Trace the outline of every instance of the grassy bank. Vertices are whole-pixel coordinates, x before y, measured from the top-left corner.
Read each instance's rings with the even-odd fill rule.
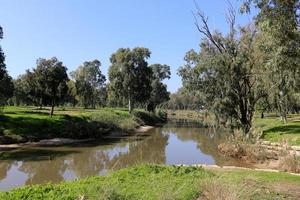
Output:
[[[261,172],[246,170],[204,170],[203,168],[148,165],[142,165],[134,167],[123,169],[102,177],[92,177],[78,181],[66,182],[59,184],[38,185],[30,187],[23,187],[7,192],[0,193],[0,199],[12,200],[19,199],[29,200],[44,199],[59,199],[63,200],[88,199],[121,199],[125,200],[142,199],[148,200],[155,199],[180,199],[184,200],[199,199],[273,199],[282,199],[286,197],[292,199],[299,199],[300,177],[283,173]]]
[[[165,120],[162,115],[154,114],[140,110],[136,110],[130,115],[127,110],[123,109],[105,108],[92,110],[76,108],[57,108],[53,117],[48,116],[49,111],[47,108],[41,109],[34,107],[10,107],[5,107],[0,116],[0,143],[14,143],[32,141],[37,141],[41,139],[46,139],[58,137],[75,138],[79,139],[88,138],[98,138],[115,130],[128,131],[135,129],[138,125],[154,125],[157,123],[161,123]]]
[[[291,145],[300,145],[300,115],[289,115],[288,118],[288,123],[284,124],[280,119],[281,118],[274,116],[276,115],[268,115],[264,118],[255,118],[254,125],[257,129],[259,129],[264,132],[263,133],[262,138],[263,139],[273,142],[287,142]]]

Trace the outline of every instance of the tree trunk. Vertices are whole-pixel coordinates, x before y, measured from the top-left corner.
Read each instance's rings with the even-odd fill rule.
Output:
[[[264,116],[264,112],[261,113],[261,117],[263,120]]]
[[[51,106],[50,116],[52,117],[53,116],[54,108],[55,103],[53,99],[52,101]]]
[[[95,102],[93,96],[92,99],[92,109],[95,109]]]
[[[285,125],[286,122],[287,124],[287,110],[285,102],[284,98],[283,100],[282,98],[280,104],[280,109],[281,119]]]
[[[129,97],[128,107],[129,113],[132,113],[133,107],[133,103],[131,99]]]

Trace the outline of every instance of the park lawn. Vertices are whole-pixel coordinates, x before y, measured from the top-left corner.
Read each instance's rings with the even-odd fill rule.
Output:
[[[21,187],[8,192],[4,192],[0,193],[0,199],[13,200],[21,199],[26,200],[46,199],[68,200],[83,199],[87,200],[98,199],[147,200],[174,199],[189,200],[196,199],[202,196],[211,197],[210,195],[222,195],[236,197],[235,199],[282,199],[285,197],[292,199],[299,199],[300,180],[300,176],[291,175],[286,173],[264,172],[259,172],[252,170],[222,170],[224,169],[210,170],[204,169],[200,167],[182,166],[144,165],[139,165],[133,167],[122,169],[105,176],[97,176],[70,182],[63,182],[59,184],[50,184]],[[288,186],[289,190],[285,190]]]
[[[300,115],[289,115],[288,118],[288,122],[285,124],[277,117],[273,115],[269,115],[262,119],[260,118],[256,118],[254,122],[254,126],[257,128],[261,129],[263,132],[263,139],[273,142],[287,142],[291,145],[300,145]]]
[[[37,141],[41,139],[48,139],[58,137],[74,138],[78,139],[93,138],[98,138],[115,130],[124,131],[129,131],[133,130],[140,125],[153,125],[162,121],[165,120],[157,115],[140,110],[135,111],[130,115],[126,109],[118,108],[82,109],[84,108],[56,108],[53,116],[49,117],[49,108],[40,109],[36,107],[25,107],[7,106],[2,110],[2,114],[0,116],[0,143],[15,143],[33,141]]]

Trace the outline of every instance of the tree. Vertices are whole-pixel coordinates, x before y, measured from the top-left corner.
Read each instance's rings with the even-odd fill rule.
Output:
[[[34,68],[34,74],[37,85],[37,87],[43,89],[44,93],[42,95],[48,99],[51,106],[50,115],[51,116],[53,115],[54,107],[59,101],[63,100],[64,96],[67,91],[67,84],[68,80],[67,69],[63,64],[61,61],[60,61],[55,57],[54,57],[50,59],[43,59],[41,58],[37,60],[37,66],[35,70]]]
[[[94,108],[95,108],[96,100],[97,96],[98,96],[100,91],[103,91],[104,84],[106,80],[105,76],[102,73],[100,69],[101,64],[99,60],[95,60],[91,61],[88,61],[83,63],[76,71],[72,72],[72,77],[74,78],[77,92],[77,95],[80,97],[81,101],[85,108],[86,108],[90,105]]]
[[[187,53],[185,59],[187,64],[178,71],[183,80],[183,85],[190,90],[195,90],[200,92],[203,96],[204,106],[209,109],[215,114],[217,119],[221,118],[229,123],[234,128],[241,128],[247,135],[252,127],[252,120],[255,109],[255,103],[265,94],[261,90],[260,84],[259,67],[256,62],[253,49],[256,33],[255,29],[250,26],[238,29],[235,28],[235,13],[231,7],[228,13],[227,21],[229,22],[229,33],[225,36],[218,32],[211,33],[208,24],[208,18],[198,9],[196,17],[196,25],[199,32],[205,36],[201,44],[201,52],[197,53],[193,50]]]
[[[268,81],[268,88],[272,90],[272,94],[275,95],[274,99],[277,99],[279,110],[283,121],[287,122],[287,116],[289,100],[293,93],[299,92],[299,87],[300,67],[300,37],[299,26],[300,18],[299,14],[300,8],[300,4],[299,0],[245,0],[241,11],[248,12],[250,11],[251,2],[259,11],[258,15],[256,18],[256,23],[259,29],[259,36],[258,49],[263,56],[264,66],[266,69]]]
[[[67,85],[68,89],[66,98],[67,102],[71,103],[74,108],[77,102],[77,91],[75,83],[73,80],[69,80],[67,83]]]
[[[0,45],[0,103],[1,105],[5,104],[6,100],[12,96],[13,95],[13,91],[14,89],[12,79],[8,74],[6,68],[5,61],[5,57],[1,47]],[[1,26],[0,27],[0,40],[3,39],[3,30]]]
[[[133,108],[135,103],[145,103],[150,98],[151,90],[152,71],[148,64],[146,60],[150,57],[151,52],[146,48],[137,47],[133,49],[125,48],[121,48],[110,57],[111,65],[109,71],[110,89],[114,94],[113,96],[117,98],[125,98],[128,102],[128,109],[130,113]]]
[[[30,97],[29,90],[30,92],[30,88],[28,88],[28,84],[26,74],[22,75],[20,75],[17,79],[13,80],[14,88],[15,88],[14,91],[13,100],[15,105],[19,106],[20,105],[26,105],[33,104],[33,102]]]
[[[178,110],[188,110],[186,109],[195,110],[199,110],[203,109],[203,104],[204,106],[203,99],[202,101],[203,96],[200,91],[196,90],[190,90],[185,87],[181,87],[183,88],[179,88],[177,92],[170,95],[170,99],[167,104],[167,106],[169,109]]]
[[[154,64],[150,66],[153,75],[151,85],[151,94],[149,102],[147,107],[148,111],[152,111],[153,112],[157,106],[165,102],[167,102],[170,98],[170,94],[167,90],[167,85],[162,82],[163,80],[168,79],[169,79],[171,74],[170,70],[170,66],[166,65],[156,64]]]

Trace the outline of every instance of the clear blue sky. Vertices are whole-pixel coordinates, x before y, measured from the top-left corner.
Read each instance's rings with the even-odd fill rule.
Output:
[[[186,52],[193,48],[199,50],[198,46],[202,36],[196,30],[192,13],[195,9],[193,0],[85,0],[0,0],[0,24],[4,30],[4,39],[0,42],[6,57],[6,62],[9,73],[15,78],[29,68],[33,68],[37,58],[48,58],[56,56],[67,66],[69,72],[75,70],[82,62],[98,58],[102,64],[102,72],[107,75],[110,55],[121,47],[132,47],[141,46],[149,48],[152,53],[149,63],[156,63],[167,64],[171,66],[172,78],[166,82],[170,91],[175,92],[181,85],[181,79],[176,74],[178,67],[184,64],[183,58]],[[209,18],[211,28],[226,32],[227,27],[224,15],[228,4],[224,0],[198,0],[199,5]],[[238,23],[243,24],[250,22],[251,16],[238,16]],[[233,5],[238,8],[241,1],[232,0]]]

